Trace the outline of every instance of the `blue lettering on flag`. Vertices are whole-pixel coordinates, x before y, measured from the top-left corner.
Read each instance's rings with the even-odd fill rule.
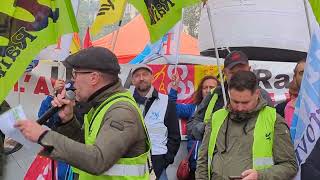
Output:
[[[294,179],[298,180],[302,180],[306,179],[311,180],[319,178],[316,172],[319,172],[320,170],[318,166],[315,163],[320,157],[320,93],[320,28],[315,30],[311,39],[311,44],[305,68],[304,74],[298,99],[297,100],[291,128],[291,137],[295,145],[295,152],[299,166],[300,166],[298,176]]]

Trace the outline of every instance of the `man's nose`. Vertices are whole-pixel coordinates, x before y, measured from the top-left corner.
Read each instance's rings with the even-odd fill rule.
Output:
[[[143,81],[144,79],[142,75],[140,75],[139,78],[140,81]]]
[[[241,112],[242,111],[245,109],[243,105],[242,104],[238,104],[237,107],[237,111]]]
[[[205,92],[207,93],[211,90],[210,87],[206,87],[208,88],[205,88]]]

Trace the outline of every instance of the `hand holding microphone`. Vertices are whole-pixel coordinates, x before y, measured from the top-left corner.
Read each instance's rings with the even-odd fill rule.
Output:
[[[75,104],[75,94],[74,92],[70,90],[66,91],[64,88],[61,93],[56,96],[51,103],[52,104],[52,108],[56,109],[55,112],[59,111],[58,114],[63,124],[71,120],[73,117],[74,111],[73,113],[73,108]]]
[[[58,100],[58,104],[60,105],[54,105],[52,104],[52,107],[47,110],[37,121],[40,125],[42,125],[50,118],[61,109],[65,106],[64,102],[61,101],[60,103]],[[74,92],[70,90],[66,91],[65,90],[60,93],[65,93],[64,95],[60,94],[59,94],[54,98],[58,98],[59,97],[60,99],[72,101],[75,99],[75,94]],[[66,102],[69,103],[68,101]],[[54,102],[50,102],[52,103]]]
[[[41,126],[43,124],[56,113],[58,112],[59,116],[63,123],[65,123],[73,119],[73,107],[75,104],[75,93],[71,90],[66,91],[64,88],[61,93],[57,95],[51,103],[52,105],[53,106],[36,121],[32,120],[25,119],[27,120],[20,120],[15,123],[14,127],[20,130],[24,137],[28,139],[33,142],[38,142],[40,136],[47,131],[48,131],[46,128]]]

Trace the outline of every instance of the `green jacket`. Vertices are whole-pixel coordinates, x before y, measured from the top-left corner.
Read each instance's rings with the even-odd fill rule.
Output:
[[[212,179],[217,180],[229,180],[228,176],[239,176],[244,171],[248,169],[252,169],[252,150],[254,126],[255,126],[258,114],[261,109],[266,106],[266,102],[260,97],[260,101],[256,108],[251,112],[247,114],[247,120],[238,122],[239,121],[231,120],[232,116],[231,113],[228,118],[222,125],[218,134],[217,140],[212,162]],[[268,169],[258,171],[259,180],[274,180],[291,179],[296,175],[298,168],[295,156],[293,145],[291,142],[289,130],[286,124],[281,116],[277,114],[275,126],[275,134],[273,146],[273,156],[275,165]],[[208,179],[208,145],[211,132],[211,125],[209,122],[206,127],[203,142],[201,146],[197,163],[196,178],[197,180]]]
[[[0,130],[0,176],[2,176],[3,171],[4,155],[4,145],[3,147],[4,139],[4,135]],[[0,106],[0,115],[4,112],[10,109],[10,107],[6,101],[4,101]]]
[[[147,136],[141,122],[138,110],[131,104],[127,102],[119,102],[112,105],[105,114],[104,120],[98,134],[94,145],[88,145],[84,144],[84,132],[76,119],[74,119],[70,122],[57,128],[58,132],[50,131],[45,135],[41,141],[42,144],[48,147],[51,147],[42,152],[42,155],[48,156],[54,159],[62,160],[79,169],[94,175],[99,175],[111,168],[121,157],[135,157],[142,154],[147,151],[147,146],[146,142]],[[126,90],[122,86],[120,81],[107,89],[102,89],[95,93],[90,99],[88,103],[95,108],[96,108],[109,97],[118,92],[125,92]]]

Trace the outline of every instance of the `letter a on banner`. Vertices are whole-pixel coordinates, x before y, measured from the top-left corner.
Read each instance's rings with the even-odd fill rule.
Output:
[[[97,15],[95,20],[90,30],[92,35],[95,35],[100,32],[103,26],[109,25],[113,24],[117,22],[122,18],[123,12],[125,8],[126,2],[126,0],[100,0],[100,8]]]
[[[17,81],[30,63],[42,49],[49,45],[57,43],[58,37],[67,33],[77,32],[78,28],[70,0],[14,0],[1,1],[0,12],[0,88],[0,104]]]

